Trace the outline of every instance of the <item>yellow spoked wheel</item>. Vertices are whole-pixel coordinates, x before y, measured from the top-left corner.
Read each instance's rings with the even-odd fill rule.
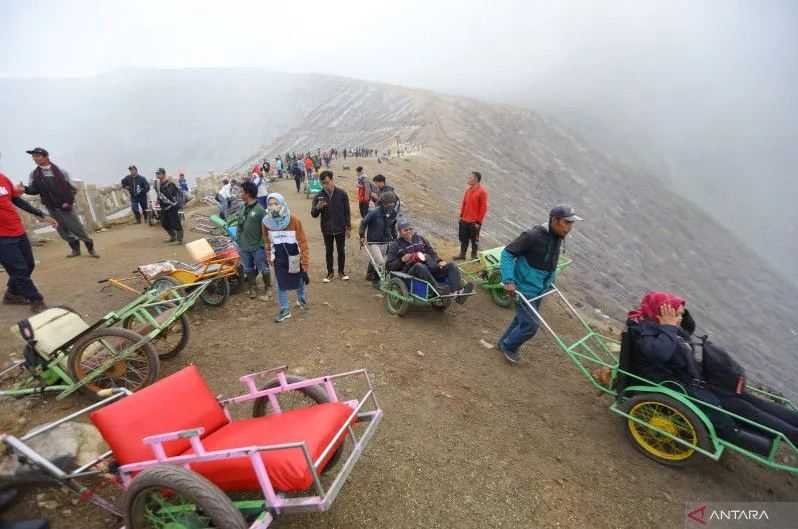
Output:
[[[636,419],[626,418],[626,431],[636,447],[646,456],[660,463],[673,466],[685,465],[695,460],[694,455],[701,453],[696,451],[696,447],[707,449],[709,445],[709,437],[706,429],[701,421],[688,407],[674,399],[658,394],[643,394],[631,398],[624,407],[627,414]]]

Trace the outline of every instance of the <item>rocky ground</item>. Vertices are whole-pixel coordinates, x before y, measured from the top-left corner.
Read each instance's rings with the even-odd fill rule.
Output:
[[[161,366],[166,375],[192,362],[199,366],[215,393],[231,394],[239,389],[238,375],[286,363],[291,371],[311,376],[365,367],[373,374],[386,419],[329,513],[283,518],[279,527],[371,528],[589,527],[599,529],[638,527],[671,529],[682,525],[685,503],[713,500],[754,501],[795,501],[798,496],[796,477],[765,469],[734,455],[726,455],[720,463],[703,460],[697,466],[680,470],[663,467],[644,458],[627,442],[621,422],[606,409],[611,402],[594,391],[544,333],[524,347],[524,360],[517,368],[507,364],[496,350],[484,347],[497,339],[512,314],[493,305],[484,291],[444,313],[416,311],[401,319],[386,314],[377,293],[362,279],[366,262],[355,244],[349,244],[348,258],[353,280],[322,285],[323,249],[316,220],[309,218],[309,202],[285,181],[276,185],[302,220],[311,239],[310,309],[279,325],[271,322],[278,306],[237,295],[219,310],[199,306],[190,314],[193,335],[185,352]],[[102,259],[63,259],[67,247],[58,240],[35,250],[39,264],[34,278],[51,304],[68,303],[92,320],[130,299],[122,291],[100,291],[97,280],[126,273],[139,264],[165,258],[186,258],[184,248],[162,244],[164,233],[158,228],[127,226],[96,235]],[[45,516],[54,529],[94,529],[118,527],[120,523],[92,506],[75,504],[58,489],[29,488],[5,517]],[[75,397],[62,402],[35,400],[5,402],[0,413],[0,431],[19,433],[87,404]],[[549,304],[544,312],[564,335],[575,336],[579,329],[555,304]],[[27,316],[24,308],[0,307],[0,330]],[[0,349],[3,357],[21,347],[4,329]],[[454,246],[441,229],[436,239],[444,256],[453,252]],[[352,191],[353,172],[338,166],[342,186]],[[582,269],[575,265],[560,282],[568,289]],[[368,165],[371,174],[388,166],[397,176],[406,161],[390,165]],[[416,201],[411,208],[420,220],[425,203]],[[443,214],[436,208],[431,221]]]

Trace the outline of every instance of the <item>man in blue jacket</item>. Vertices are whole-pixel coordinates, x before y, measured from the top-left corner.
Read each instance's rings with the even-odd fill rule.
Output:
[[[508,294],[513,296],[517,290],[529,299],[535,298],[550,289],[555,278],[562,242],[571,230],[574,222],[584,220],[569,206],[560,205],[550,211],[548,224],[538,225],[526,231],[502,250],[500,266],[503,285]],[[520,346],[535,335],[539,326],[539,321],[525,303],[519,301],[516,306],[516,315],[496,345],[510,363],[516,364],[520,361]],[[532,303],[538,310],[541,300]]]

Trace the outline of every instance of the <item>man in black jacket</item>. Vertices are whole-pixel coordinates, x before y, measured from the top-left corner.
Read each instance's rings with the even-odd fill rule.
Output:
[[[168,179],[164,168],[159,168],[156,172],[158,180],[158,200],[161,210],[161,221],[162,227],[169,233],[170,238],[164,242],[168,243],[175,242],[182,243],[183,237],[183,230],[179,214],[181,197],[181,192],[175,183]]]
[[[367,213],[361,221],[358,232],[361,243],[366,249],[378,265],[385,265],[384,253],[387,248],[388,243],[397,238],[396,223],[396,195],[392,192],[387,192],[382,195],[382,199],[379,205]],[[373,281],[377,287],[379,278],[371,263],[369,263],[365,280]]]
[[[122,187],[127,190],[130,195],[131,201],[131,208],[134,214],[136,220],[136,224],[141,224],[143,214],[145,223],[147,220],[147,196],[150,186],[146,179],[139,174],[136,166],[132,165],[128,167],[130,173],[121,180]]]
[[[443,294],[458,294],[456,301],[462,304],[473,291],[474,287],[470,282],[462,286],[460,272],[456,265],[440,259],[431,244],[423,237],[415,233],[409,221],[403,218],[398,224],[399,232],[399,237],[388,246],[386,261],[386,268],[390,271],[400,271],[414,276],[429,282]],[[445,281],[445,285],[438,284]]]
[[[322,282],[329,283],[333,278],[333,243],[336,247],[339,278],[345,281],[349,281],[349,276],[345,274],[345,239],[351,237],[351,220],[349,200],[346,192],[334,185],[332,171],[326,170],[321,172],[320,177],[323,190],[314,197],[311,210],[312,218],[321,217],[320,223],[326,251],[327,275]]]
[[[82,240],[91,256],[96,258],[100,256],[95,252],[93,240],[87,235],[86,231],[74,209],[76,190],[70,179],[69,173],[50,162],[48,150],[38,147],[25,152],[31,155],[37,167],[30,175],[29,184],[24,187],[24,193],[32,195],[40,195],[41,201],[53,219],[58,223],[57,232],[70,246],[71,252],[67,257],[76,257],[80,255],[80,241]]]

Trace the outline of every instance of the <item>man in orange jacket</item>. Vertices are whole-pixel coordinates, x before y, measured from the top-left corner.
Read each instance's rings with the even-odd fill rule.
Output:
[[[459,238],[461,246],[460,253],[452,260],[465,260],[469,244],[471,242],[471,258],[476,260],[477,256],[480,230],[487,212],[488,202],[488,195],[481,183],[481,172],[473,171],[468,177],[468,187],[464,194],[461,206],[459,224]]]

